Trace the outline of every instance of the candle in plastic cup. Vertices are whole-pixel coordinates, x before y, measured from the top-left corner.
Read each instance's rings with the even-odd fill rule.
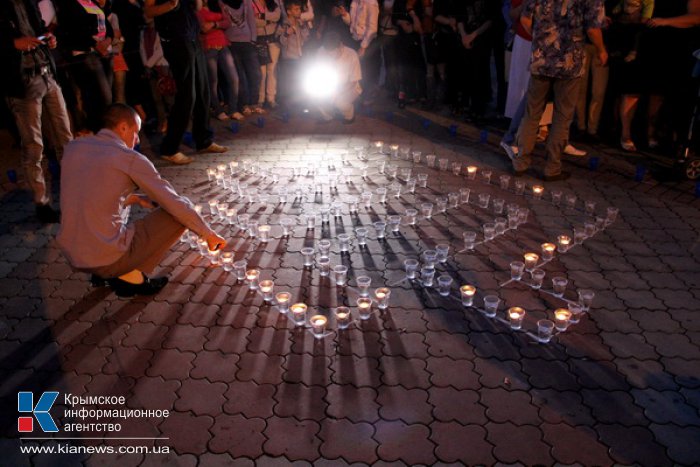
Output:
[[[231,252],[225,252],[221,254],[221,256],[220,260],[224,270],[228,272],[232,271],[233,269],[233,253]]]
[[[350,197],[349,199],[348,197],[349,211],[351,213],[357,213],[358,209],[358,198],[356,197]]]
[[[530,272],[535,269],[538,263],[539,259],[539,255],[538,255],[534,253],[526,253],[525,255],[524,253],[524,258],[525,270],[529,272]]]
[[[437,261],[441,263],[446,263],[448,258],[449,249],[449,245],[445,244],[440,244],[436,245],[435,250],[437,254]]]
[[[301,252],[303,256],[303,265],[306,267],[311,267],[313,264],[314,259],[313,258],[314,253],[314,249],[310,247],[305,247],[301,249]]]
[[[370,192],[363,192],[361,196],[364,205],[367,209],[371,208],[372,193]]]
[[[544,187],[540,185],[535,185],[532,187],[533,197],[535,199],[541,199],[544,192]]]
[[[332,243],[329,239],[321,239],[318,243],[318,250],[320,255],[323,256],[329,256]]]
[[[415,178],[411,178],[407,180],[406,184],[406,188],[409,193],[415,193],[416,184],[417,180]]]
[[[394,233],[398,233],[400,228],[401,218],[402,217],[397,215],[393,215],[388,217],[389,225],[390,223],[391,231]]]
[[[258,281],[260,273],[257,269],[251,269],[247,271],[246,272],[246,281],[248,282],[248,286],[250,290],[257,290],[259,286]]]
[[[355,229],[355,230],[358,246],[365,246],[367,241],[367,236],[368,232],[367,228],[361,227],[359,227]]]
[[[422,214],[425,219],[431,219],[432,215],[433,205],[432,203],[423,203],[421,206],[421,210]]]
[[[435,273],[435,268],[425,266],[421,268],[421,281],[424,287],[432,287]]]
[[[235,272],[237,280],[241,281],[246,279],[247,262],[244,260],[240,260],[233,263],[233,268]]]
[[[467,284],[460,287],[460,293],[462,301],[463,306],[469,307],[473,306],[473,301],[476,291],[476,287]]]
[[[451,285],[453,281],[452,277],[448,275],[442,275],[437,278],[438,286],[438,291],[441,296],[449,296],[450,294]]]
[[[258,229],[259,237],[261,242],[266,243],[269,241],[271,227],[268,225],[262,225],[258,227]]]
[[[306,322],[307,305],[303,303],[296,303],[291,305],[290,309],[292,316],[293,321],[296,326],[305,326]]]
[[[457,162],[453,162],[455,163],[452,163],[452,170],[453,174],[459,176],[461,173],[461,163]]]
[[[337,328],[340,330],[347,329],[351,322],[351,312],[349,308],[344,306],[340,306],[335,309],[335,316]]]
[[[428,154],[427,156],[426,154],[426,165],[431,168],[435,166],[436,155],[432,154]]]
[[[561,235],[559,236],[558,237],[558,244],[559,250],[563,253],[564,253],[568,251],[570,247],[572,242],[570,237],[566,235]]]
[[[383,310],[388,308],[389,304],[389,300],[391,293],[391,289],[384,287],[375,290],[375,298],[378,308]]]
[[[377,239],[384,239],[385,235],[386,223],[381,221],[378,221],[373,223],[377,237]]]
[[[556,249],[556,245],[552,243],[544,243],[541,245],[542,253],[542,259],[546,261],[550,260],[554,257],[554,253]]]
[[[208,202],[210,214],[213,216],[217,216],[218,214],[218,200],[214,199],[212,199]]]
[[[414,163],[418,164],[421,161],[422,151],[412,151],[411,155]]]
[[[305,215],[306,220],[307,230],[311,230],[315,229],[316,219],[316,215],[312,213]]]
[[[414,259],[406,259],[404,262],[404,266],[406,274],[406,278],[410,280],[415,279],[417,270],[419,265],[418,261]]]
[[[512,307],[508,309],[508,316],[510,324],[511,329],[516,330],[520,330],[522,327],[522,323],[526,313],[524,309],[520,307]]]
[[[524,193],[525,187],[526,185],[524,181],[520,180],[515,180],[514,184],[515,186],[515,194],[521,197]]]
[[[561,332],[565,331],[568,328],[570,320],[572,314],[569,310],[564,308],[561,308],[554,311],[554,321],[556,329]]]
[[[316,339],[320,339],[324,337],[326,330],[327,322],[327,318],[322,315],[315,315],[310,318],[310,322],[312,329],[313,334]]]
[[[492,175],[492,171],[488,170],[483,170],[482,173],[482,179],[483,183],[488,184],[490,184],[491,179]]]
[[[418,186],[422,188],[426,188],[427,186],[428,174],[424,173],[418,173],[417,176],[417,180]]]
[[[270,280],[264,280],[259,282],[259,287],[261,292],[263,296],[263,299],[267,302],[271,302],[273,298],[274,281]]]
[[[486,242],[487,241],[493,240],[495,236],[495,224],[493,223],[485,223],[483,226],[483,231]]]
[[[606,211],[606,224],[609,225],[613,223],[616,219],[618,215],[619,211],[619,209],[615,207],[608,207]]]
[[[541,343],[546,343],[550,342],[553,333],[554,327],[554,322],[546,319],[541,319],[543,320],[538,320],[537,324],[538,330],[538,341]]]
[[[237,214],[237,210],[234,208],[228,208],[226,212],[226,217],[229,225],[234,225],[236,220]]]
[[[503,190],[508,190],[511,178],[509,175],[500,175],[499,180],[500,188]]]
[[[439,168],[442,171],[447,171],[449,167],[449,159],[445,158],[440,158],[438,162]]]
[[[543,284],[543,280],[546,274],[544,270],[540,269],[534,269],[531,273],[531,286],[535,289],[539,289],[541,288]]]
[[[553,277],[552,280],[554,295],[558,297],[563,297],[568,281],[566,278],[560,277]]]
[[[497,312],[500,301],[500,298],[494,295],[488,295],[484,297],[484,307],[485,313],[487,317],[495,317]]]
[[[422,255],[423,261],[423,265],[430,268],[434,268],[437,261],[437,256],[438,254],[436,250],[425,250]]]
[[[379,203],[386,203],[386,199],[387,189],[384,187],[380,187],[376,189],[376,193],[378,198]]]
[[[596,204],[595,201],[590,200],[586,200],[585,202],[584,200],[584,210],[587,215],[593,216],[595,213]]]
[[[567,208],[571,209],[575,209],[576,205],[577,199],[576,195],[571,194],[567,194],[565,197],[566,205]]]
[[[436,198],[436,203],[437,211],[440,213],[445,213],[447,209],[448,202],[448,198],[444,197],[440,197]]]
[[[581,305],[584,312],[588,312],[590,308],[595,295],[594,291],[587,289],[582,289],[578,291],[579,303]]]
[[[321,256],[316,261],[320,276],[324,277],[329,276],[330,272],[330,258],[326,256]]]
[[[596,232],[596,227],[595,222],[585,222],[584,225],[584,233],[586,237],[592,237]]]
[[[463,238],[466,250],[470,251],[474,249],[477,233],[473,231],[464,231],[463,234]]]
[[[467,204],[469,203],[470,193],[470,189],[468,188],[461,188],[459,192],[460,194],[460,202],[463,204]]]
[[[293,233],[293,230],[294,220],[290,218],[282,218],[280,221],[283,231],[283,236],[287,237]]]
[[[338,234],[338,236],[339,248],[341,253],[345,253],[349,251],[350,249],[350,236],[349,234],[341,233],[342,234]]]
[[[586,234],[584,230],[584,229],[578,227],[574,227],[573,231],[574,235],[574,243],[577,244],[582,244],[586,238]]]
[[[361,296],[365,297],[369,296],[369,288],[371,284],[371,278],[368,276],[359,276],[356,280],[358,289]]]
[[[348,268],[344,265],[336,265],[333,269],[335,283],[340,286],[344,286],[347,281],[347,272]]]
[[[496,235],[502,235],[506,232],[508,224],[508,222],[506,218],[499,217],[494,220]]]
[[[452,192],[448,193],[448,200],[450,207],[455,208],[459,207],[460,201],[460,197],[459,193],[455,192]]]
[[[241,230],[246,231],[248,230],[249,218],[250,218],[248,214],[239,214],[238,217],[238,225]]]
[[[220,264],[220,262],[219,257],[221,252],[218,249],[214,250],[209,250],[208,248],[208,256],[210,261],[212,265],[216,265]]]
[[[408,225],[415,225],[418,212],[416,209],[406,209],[404,216],[405,216],[407,226]]]
[[[581,305],[576,303],[569,303],[569,310],[571,313],[570,324],[575,324],[580,322],[580,319],[583,312],[583,309]]]
[[[476,166],[468,166],[467,169],[467,175],[469,180],[473,180],[477,177],[476,176],[478,169]]]
[[[553,205],[558,206],[561,204],[562,194],[563,193],[559,190],[553,190],[551,193],[552,203]]]
[[[321,222],[325,224],[325,223],[329,223],[330,219],[330,208],[328,207],[323,207],[319,210],[321,217]]]
[[[258,223],[257,221],[249,221],[248,224],[248,234],[251,238],[255,238],[257,237],[259,232]]]
[[[523,273],[525,266],[524,262],[518,261],[514,261],[510,263],[511,276],[511,280],[515,280],[518,281],[522,279]]]
[[[278,309],[281,313],[286,314],[289,310],[289,303],[291,299],[291,294],[288,292],[278,292],[275,296],[276,301]]]
[[[493,198],[492,203],[493,209],[496,214],[501,215],[503,212],[504,208],[505,200],[501,198]]]
[[[372,310],[372,299],[368,297],[359,297],[356,302],[358,307],[359,314],[360,320],[366,320],[370,318]]]

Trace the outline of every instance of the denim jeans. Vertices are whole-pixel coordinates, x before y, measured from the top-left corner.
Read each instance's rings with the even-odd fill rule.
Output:
[[[238,111],[239,78],[236,69],[233,56],[228,46],[220,49],[208,49],[206,53],[211,97],[210,101],[210,105],[217,115],[223,111],[220,105],[219,90],[226,101],[229,113],[233,113]],[[219,71],[224,78],[225,83],[220,87],[218,81]]]
[[[177,90],[168,122],[168,129],[161,146],[161,154],[170,156],[177,153],[190,120],[192,121],[192,134],[196,149],[204,149],[212,143],[212,133],[209,127],[210,114],[209,110],[210,96],[206,60],[198,41],[194,41],[183,39],[161,42],[165,58],[168,62],[173,76],[177,84]]]
[[[59,161],[63,152],[63,148],[72,138],[67,110],[61,89],[54,79],[48,75],[33,77],[26,87],[26,94],[25,98],[7,97],[8,106],[14,116],[21,140],[21,163],[37,204],[48,204],[50,200],[47,188],[45,176],[42,167],[44,130],[54,138],[53,142]],[[42,114],[44,121],[51,128],[42,128]]]
[[[96,133],[101,127],[102,117],[106,109],[112,102],[112,87],[113,75],[111,58],[102,57],[93,51],[72,57],[70,65],[70,76],[79,91],[83,113],[78,112],[75,125],[78,130],[88,129]]]
[[[545,109],[550,91],[554,93],[554,110],[552,123],[546,145],[547,161],[544,170],[545,176],[555,176],[561,172],[561,155],[567,143],[569,134],[569,128],[572,121],[578,94],[581,78],[565,79],[559,79],[542,76],[531,75],[526,98],[526,112],[519,129],[518,136],[519,157],[513,160],[513,168],[518,171],[526,170],[530,166],[532,159],[532,155],[536,142],[537,133],[541,117]]]
[[[232,42],[230,48],[233,55],[239,78],[239,105],[244,106],[256,105],[258,101],[261,79],[261,73],[257,51],[254,44],[250,42]]]

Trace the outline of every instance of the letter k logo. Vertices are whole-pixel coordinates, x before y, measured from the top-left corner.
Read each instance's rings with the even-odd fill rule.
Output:
[[[33,401],[33,392],[18,392],[18,412],[23,413],[32,413],[36,419],[43,432],[59,432],[58,427],[49,412],[58,396],[58,391],[48,391],[43,393],[35,407]],[[30,415],[29,417],[18,417],[18,432],[33,432],[33,419]]]

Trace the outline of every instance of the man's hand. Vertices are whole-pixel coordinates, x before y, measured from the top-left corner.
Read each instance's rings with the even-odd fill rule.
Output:
[[[95,50],[103,57],[107,57],[109,54],[111,43],[112,42],[108,39],[103,39],[105,40],[98,41],[95,46]]]
[[[467,49],[471,49],[473,45],[474,40],[476,39],[476,34],[474,33],[470,33],[472,34],[466,34],[462,36],[462,45]]]
[[[457,29],[457,22],[456,18],[452,17],[448,19],[448,24],[456,33]]]
[[[205,237],[209,250],[213,251],[223,249],[227,244],[226,240],[219,236],[219,235],[212,231],[212,233],[206,237]]]
[[[365,47],[361,47],[358,51],[358,57],[361,58],[365,55],[366,51],[366,49]]]
[[[607,50],[603,48],[603,49],[598,52],[598,61],[600,66],[606,66],[608,61],[608,54]]]
[[[48,33],[44,36],[46,37],[45,41],[49,48],[54,50],[57,46],[57,40],[55,36],[51,33]]]
[[[38,47],[44,44],[44,42],[35,37],[28,36],[24,36],[14,40],[14,45],[16,49],[23,52],[27,52],[33,50]]]
[[[650,18],[645,24],[649,27],[658,27],[667,26],[668,24],[667,20],[663,18]]]
[[[145,195],[137,194],[131,194],[124,200],[124,205],[127,206],[137,204],[145,209],[153,209],[157,206]]]

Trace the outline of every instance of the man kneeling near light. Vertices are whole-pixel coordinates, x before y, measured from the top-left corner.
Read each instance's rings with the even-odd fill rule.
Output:
[[[310,96],[317,101],[319,110],[323,121],[332,121],[334,111],[342,116],[344,123],[354,123],[354,103],[361,94],[360,82],[362,78],[360,63],[357,53],[352,49],[343,45],[338,34],[330,31],[323,39],[323,45],[317,53],[315,63],[311,65],[307,71],[304,81],[305,89]]]
[[[104,127],[96,135],[75,140],[66,146],[62,162],[60,203],[62,211],[62,222],[57,236],[58,244],[74,268],[93,274],[93,285],[104,285],[105,280],[119,296],[154,295],[168,283],[167,277],[149,278],[143,273],[150,273],[187,228],[206,240],[210,249],[214,250],[225,246],[226,242],[207,225],[187,198],[178,195],[170,183],[163,179],[149,159],[135,150],[141,125],[140,116],[130,107],[123,104],[112,104],[104,115]],[[152,211],[143,218],[127,225],[130,209],[133,203]],[[138,188],[145,194],[136,194]]]

